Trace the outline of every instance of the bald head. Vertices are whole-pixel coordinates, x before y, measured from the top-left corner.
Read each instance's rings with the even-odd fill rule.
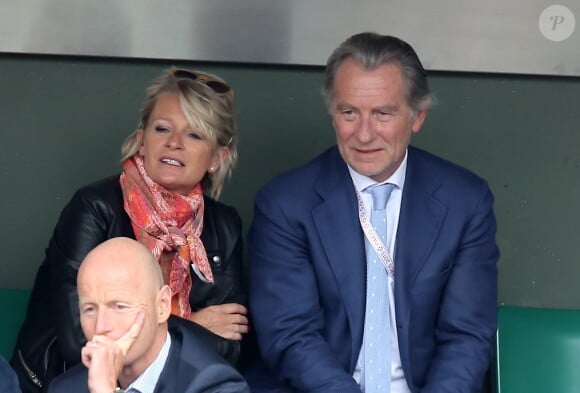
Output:
[[[129,349],[124,364],[138,375],[150,365],[157,355],[165,340],[167,332],[167,323],[171,310],[171,291],[167,285],[163,285],[163,276],[158,262],[147,248],[133,239],[119,237],[111,239],[94,248],[86,257],[82,263],[77,276],[77,284],[81,325],[87,340],[103,336],[113,340],[120,340],[138,320],[138,315],[143,314],[143,326]]]
[[[151,284],[151,288],[157,290],[163,285],[163,276],[158,262],[147,248],[136,240],[124,237],[116,237],[108,240],[102,243],[91,251],[85,258],[79,270],[77,282],[80,286],[81,281],[88,279],[94,274],[101,274],[110,275],[120,271],[129,271],[135,280],[139,280],[144,284]]]

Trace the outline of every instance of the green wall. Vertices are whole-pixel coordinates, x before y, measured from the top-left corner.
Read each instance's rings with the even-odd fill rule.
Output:
[[[580,200],[580,79],[565,78],[445,73],[431,74],[431,83],[438,100],[415,144],[470,168],[489,180],[496,197],[496,210],[499,226],[498,239],[501,251],[498,303],[518,305],[580,308],[580,210],[576,205]],[[79,186],[119,171],[119,148],[123,138],[135,128],[145,88],[160,71],[171,64],[167,62],[90,58],[25,56],[0,54],[0,242],[2,253],[0,264],[0,288],[30,288],[60,210]],[[222,200],[239,208],[247,230],[251,222],[253,193],[266,181],[281,171],[304,162],[334,142],[334,135],[319,92],[323,77],[322,68],[250,65],[177,63],[219,74],[229,81],[237,93],[240,145],[240,162],[232,180],[226,186]]]

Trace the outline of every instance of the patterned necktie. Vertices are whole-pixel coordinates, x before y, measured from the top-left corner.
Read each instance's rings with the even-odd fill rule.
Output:
[[[384,265],[372,246],[367,242],[367,283],[364,331],[364,393],[390,393],[391,363],[391,340],[388,283],[388,275]],[[373,199],[373,209],[371,213],[371,222],[378,236],[385,246],[387,246],[386,205],[394,185],[389,183],[370,187],[364,192],[371,192]]]

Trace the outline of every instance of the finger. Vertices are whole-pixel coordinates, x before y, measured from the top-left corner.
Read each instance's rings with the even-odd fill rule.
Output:
[[[222,320],[228,324],[232,324],[247,325],[248,323],[248,319],[246,316],[239,314],[231,314]]]
[[[136,339],[141,331],[143,327],[145,319],[145,313],[142,309],[137,312],[137,315],[133,324],[127,333],[131,338]]]
[[[248,328],[247,325],[244,325],[232,324],[225,327],[224,327],[222,335],[224,338],[232,340],[240,340],[242,339],[242,335],[248,332]]]
[[[228,331],[221,334],[219,335],[226,339],[236,341],[240,341],[242,338],[242,334],[231,330],[228,330]]]
[[[244,306],[240,304],[236,303],[226,303],[228,304],[224,304],[216,306],[216,307],[220,307],[221,311],[225,313],[232,314],[247,314],[247,308]]]
[[[93,354],[93,348],[89,347],[88,343],[84,346],[81,351],[81,360],[84,366],[88,368],[89,368]]]
[[[144,310],[139,310],[137,314],[136,318],[133,324],[127,332],[114,342],[121,348],[123,356],[125,356],[135,341],[142,329],[144,323],[145,315]]]
[[[235,323],[241,325],[248,325],[249,323],[249,321],[247,317],[243,315],[238,315],[240,314],[236,315],[236,319]]]
[[[245,334],[248,333],[248,325],[234,325],[234,329],[235,333]],[[241,337],[240,338],[241,340]]]

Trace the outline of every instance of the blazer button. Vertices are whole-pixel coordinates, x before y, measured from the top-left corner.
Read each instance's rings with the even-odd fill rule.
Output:
[[[213,263],[217,266],[220,266],[221,264],[221,260],[219,256],[215,255],[215,257],[214,255],[212,259]]]

